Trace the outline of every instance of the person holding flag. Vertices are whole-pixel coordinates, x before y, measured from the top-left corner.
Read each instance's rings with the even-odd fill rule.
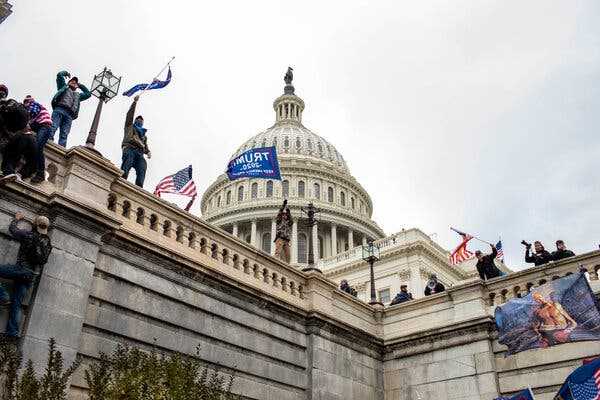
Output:
[[[490,254],[485,255],[484,256],[480,250],[475,251],[475,256],[478,260],[476,264],[476,267],[480,277],[482,280],[486,280],[498,277],[502,275],[501,271],[497,267],[495,264],[495,259],[498,253],[496,247],[496,246],[490,244],[492,251]]]
[[[139,99],[139,94],[134,99],[127,113],[124,128],[124,137],[122,143],[122,162],[123,178],[127,179],[130,171],[133,167],[136,173],[136,177],[135,184],[143,189],[147,165],[144,154],[150,159],[151,155],[146,136],[147,130],[144,126],[144,118],[139,114],[134,121],[133,117],[135,113],[137,103]]]

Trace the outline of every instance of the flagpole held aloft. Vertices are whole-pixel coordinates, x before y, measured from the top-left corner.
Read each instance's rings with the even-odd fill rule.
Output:
[[[470,236],[474,239],[479,240],[479,241],[487,244],[491,246],[495,246],[493,244],[478,237],[473,235],[468,235]],[[456,229],[452,227],[450,227],[450,229],[460,234],[462,233]]]
[[[139,97],[151,86],[154,81],[158,79],[159,76],[163,73],[165,69],[169,67],[172,62],[175,58],[175,56],[173,56],[167,63],[158,73],[151,81],[150,84],[146,85],[139,95],[137,96]]]

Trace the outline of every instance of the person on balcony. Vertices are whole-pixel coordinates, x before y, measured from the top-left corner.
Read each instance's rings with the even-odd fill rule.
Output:
[[[440,293],[445,291],[445,287],[442,283],[437,280],[437,276],[435,274],[431,274],[424,291],[424,295],[427,296],[434,294]]]
[[[395,297],[390,304],[390,306],[393,305],[402,303],[410,300],[414,300],[412,295],[407,289],[407,285],[401,285],[400,290],[400,291]]]
[[[340,284],[340,290],[351,295],[355,297],[357,296],[357,291],[349,285],[348,281],[344,279],[343,279]]]
[[[557,261],[566,258],[575,256],[574,252],[570,250],[567,249],[565,244],[563,240],[557,240],[556,242],[556,246],[557,250],[552,253],[552,259],[553,261]]]
[[[84,85],[79,83],[77,77],[71,77],[70,73],[66,71],[61,71],[56,75],[57,92],[53,97],[51,103],[53,109],[52,116],[53,125],[52,126],[51,137],[53,137],[57,129],[60,129],[59,136],[59,145],[67,148],[67,141],[71,128],[73,120],[77,119],[80,107],[80,103],[88,99],[92,96],[91,92]],[[65,80],[66,77],[70,77],[67,83]],[[77,92],[78,88],[82,92]]]
[[[147,165],[144,155],[151,159],[151,154],[147,142],[147,130],[144,126],[144,118],[140,115],[133,119],[139,96],[135,96],[133,101],[127,113],[124,129],[124,137],[122,143],[122,163],[121,170],[123,170],[123,178],[127,179],[130,171],[133,167],[136,173],[136,177],[135,184],[143,189]]]
[[[25,218],[21,212],[17,212],[9,227],[9,231],[14,238],[20,242],[20,247],[18,252],[16,264],[0,265],[0,277],[13,281],[13,287],[12,296],[9,296],[5,288],[0,284],[0,304],[10,305],[9,317],[6,328],[5,335],[10,338],[19,338],[19,324],[21,316],[21,303],[33,281],[38,269],[45,265],[52,250],[51,240],[48,236],[49,221],[47,217],[39,216],[35,218],[32,230],[19,228],[17,224]]]
[[[482,280],[486,280],[501,276],[502,274],[495,264],[495,259],[497,255],[497,250],[494,245],[490,245],[492,249],[491,254],[483,255],[481,251],[477,250],[475,253],[475,255],[478,260],[476,264],[476,267],[480,277]]]
[[[534,263],[535,266],[543,265],[551,261],[552,261],[552,256],[544,247],[540,241],[535,241],[534,244],[535,253],[531,254],[531,244],[525,242],[526,249],[525,256],[525,261],[528,263]]]
[[[34,135],[27,127],[29,116],[27,109],[20,103],[12,99],[0,101],[0,152],[2,155],[2,162],[0,167],[3,175],[0,181],[0,185],[9,181],[20,180],[22,174],[24,178],[31,176],[35,170],[35,161],[36,147]],[[25,159],[25,164],[20,168],[22,159]]]

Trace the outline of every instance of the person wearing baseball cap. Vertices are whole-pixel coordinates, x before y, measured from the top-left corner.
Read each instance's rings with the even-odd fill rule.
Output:
[[[70,73],[66,71],[60,71],[57,75],[56,81],[58,90],[54,96],[51,103],[53,108],[52,118],[53,126],[52,124],[51,138],[60,127],[59,140],[58,144],[66,148],[67,144],[67,139],[71,129],[72,121],[77,119],[81,102],[91,98],[91,93],[84,84],[80,84],[77,77],[71,77]],[[70,77],[67,83],[65,77]],[[82,92],[77,92],[78,88]]]
[[[9,226],[9,232],[20,244],[16,264],[0,265],[0,277],[13,282],[12,296],[9,296],[5,288],[0,284],[0,305],[9,306],[9,317],[4,335],[9,338],[19,338],[19,324],[21,317],[21,303],[39,270],[45,265],[51,252],[52,247],[48,232],[50,221],[46,216],[37,216],[32,223],[32,229],[22,228],[18,225],[24,221],[24,214],[18,211]]]

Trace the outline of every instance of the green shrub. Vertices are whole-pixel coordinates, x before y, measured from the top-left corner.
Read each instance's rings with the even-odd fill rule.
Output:
[[[119,345],[111,355],[100,354],[99,358],[91,362],[84,372],[85,379],[89,388],[89,400],[234,400],[241,397],[230,393],[234,378],[209,369],[201,364],[198,358],[177,353],[159,354],[154,348],[148,353],[136,347]],[[1,400],[66,400],[68,388],[68,381],[79,365],[78,361],[65,370],[62,355],[56,348],[55,341],[51,339],[49,345],[49,354],[48,361],[44,374],[38,378],[35,373],[33,365],[30,359],[23,372],[19,372],[22,361],[22,357],[16,346],[10,342],[0,341],[0,377],[2,385]]]

